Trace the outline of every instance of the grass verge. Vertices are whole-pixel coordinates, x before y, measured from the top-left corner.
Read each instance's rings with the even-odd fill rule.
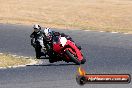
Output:
[[[107,31],[122,32],[132,33],[132,10],[131,12],[132,4],[132,0],[2,0],[4,1],[0,1],[0,23],[22,24],[33,24],[37,23],[47,27],[57,28],[72,29],[79,29],[103,31]]]
[[[19,66],[18,67],[21,65],[24,65],[32,63],[33,62],[29,59],[27,59],[20,57],[19,58],[8,54],[0,54],[0,67],[3,68],[7,68],[15,66]],[[34,61],[35,61],[35,60],[34,59]]]

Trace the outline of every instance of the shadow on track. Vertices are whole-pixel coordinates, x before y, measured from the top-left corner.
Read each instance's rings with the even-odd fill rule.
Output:
[[[39,65],[25,65],[28,66],[73,66],[74,65],[75,66],[77,64],[41,64]]]
[[[45,64],[43,62],[42,64],[30,65],[25,65],[28,66],[76,66],[78,64],[70,63],[64,63],[60,64],[54,63],[49,63]],[[43,57],[39,58],[39,60],[47,60],[51,58],[48,57]]]

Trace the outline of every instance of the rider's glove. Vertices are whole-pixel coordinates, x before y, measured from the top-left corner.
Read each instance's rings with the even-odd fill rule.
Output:
[[[46,51],[46,48],[44,47],[41,48],[45,51]]]

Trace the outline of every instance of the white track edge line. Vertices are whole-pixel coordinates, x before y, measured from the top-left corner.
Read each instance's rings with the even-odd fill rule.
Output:
[[[120,33],[123,34],[128,35],[132,35],[131,33],[126,33],[116,32],[112,32],[100,31],[95,31],[95,32],[102,32],[103,34],[103,32],[116,34]],[[85,31],[93,31],[94,33],[94,31],[95,30],[82,30]]]

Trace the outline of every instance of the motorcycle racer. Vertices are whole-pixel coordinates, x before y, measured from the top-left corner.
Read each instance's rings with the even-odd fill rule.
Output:
[[[45,37],[46,38],[48,42],[51,47],[49,50],[48,54],[50,58],[49,57],[49,62],[52,63],[58,61],[62,61],[62,60],[67,62],[71,61],[77,64],[84,64],[86,61],[86,59],[84,59],[82,54],[81,53],[80,49],[77,47],[80,47],[76,45],[70,36],[63,33],[53,31],[52,32],[50,28],[46,28],[44,31]],[[71,51],[72,49],[74,53],[77,53],[73,55],[69,50],[66,49],[69,48],[70,46]],[[68,61],[67,59],[66,61],[67,57],[69,57],[71,60]],[[67,55],[69,55],[65,57],[65,54]],[[59,43],[59,47],[58,45]],[[66,43],[66,47],[65,45]]]
[[[43,39],[44,37],[44,33],[41,29],[41,26],[37,24],[36,23],[33,27],[34,31],[33,32],[30,36],[31,40],[31,44],[35,49],[36,54],[36,58],[40,58],[41,54],[40,56],[41,52],[41,49],[46,50],[45,46],[44,45]]]

